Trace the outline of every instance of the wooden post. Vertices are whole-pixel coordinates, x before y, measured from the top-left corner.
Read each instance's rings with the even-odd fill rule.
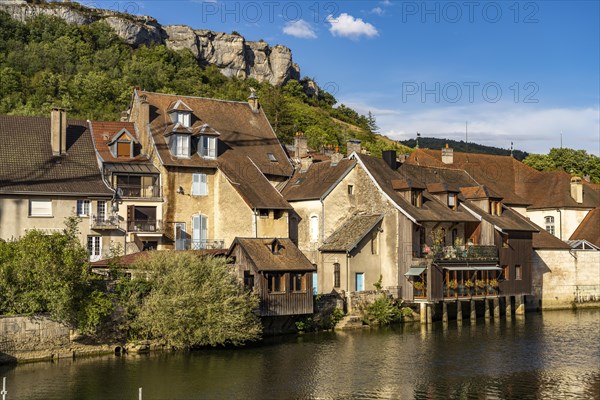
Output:
[[[476,320],[476,304],[475,300],[471,300],[470,303],[470,316],[471,322],[475,322]]]
[[[420,323],[422,324],[426,324],[427,322],[427,308],[425,303],[420,303]]]
[[[500,318],[500,305],[499,298],[495,297],[493,300],[494,307],[493,314],[495,320],[496,318],[496,320]]]
[[[427,308],[427,324],[430,325],[432,324],[433,311],[433,307],[434,305],[430,303],[427,303],[426,310]]]
[[[459,299],[457,302],[457,316],[456,318],[458,323],[462,323],[463,318],[462,311],[462,303]]]
[[[507,296],[505,297],[506,301],[506,319],[510,319],[512,316],[512,311],[511,296]]]
[[[489,301],[488,299],[484,299],[484,318],[487,320],[491,319],[490,318]]]
[[[447,304],[446,302],[442,302],[442,322],[444,323],[448,323],[448,315]]]
[[[515,296],[515,315],[523,316],[525,315],[525,311],[524,296],[522,295],[517,295],[519,296]]]

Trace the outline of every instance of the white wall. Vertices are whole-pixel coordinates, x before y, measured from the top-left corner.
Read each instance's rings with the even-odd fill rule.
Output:
[[[561,209],[560,212],[556,209],[549,209],[545,210],[527,210],[527,216],[531,221],[545,229],[545,216],[553,216],[555,223],[555,236],[562,240],[568,240],[588,213],[590,210],[580,209]],[[560,228],[562,225],[562,238],[560,232]]]

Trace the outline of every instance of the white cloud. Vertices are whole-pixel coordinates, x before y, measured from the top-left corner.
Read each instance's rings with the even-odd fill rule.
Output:
[[[380,16],[381,16],[386,12],[380,7],[376,7],[372,9],[371,9],[370,13],[373,14]]]
[[[311,25],[307,22],[301,19],[299,20],[289,21],[283,29],[284,33],[298,38],[313,39],[317,38],[316,33]]]
[[[600,119],[598,115],[598,106],[579,108],[557,108],[533,109],[494,105],[493,104],[434,108],[417,111],[402,111],[402,105],[395,109],[382,109],[368,105],[363,102],[343,101],[347,105],[365,116],[370,109],[375,116],[383,134],[393,139],[404,140],[416,137],[416,132],[420,132],[423,136],[438,137],[465,141],[465,121],[468,121],[468,133],[469,141],[486,145],[509,148],[512,140],[515,148],[532,153],[547,153],[551,147],[560,147],[560,135],[562,130],[564,147],[583,149],[592,154],[600,155]]]
[[[378,36],[379,32],[377,30],[372,24],[365,22],[360,18],[356,18],[346,13],[342,13],[336,19],[331,15],[327,16],[327,20],[330,24],[329,30],[333,36],[346,37],[356,39],[362,36],[371,37]]]

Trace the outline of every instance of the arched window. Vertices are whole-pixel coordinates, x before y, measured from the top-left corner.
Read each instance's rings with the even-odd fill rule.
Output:
[[[545,219],[545,227],[546,231],[553,235],[555,234],[554,216],[546,216]]]
[[[318,216],[311,216],[310,219],[310,236],[311,242],[317,242],[319,238],[319,225]]]

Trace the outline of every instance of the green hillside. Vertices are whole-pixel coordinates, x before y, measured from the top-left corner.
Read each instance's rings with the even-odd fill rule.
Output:
[[[486,146],[471,142],[467,143],[463,141],[458,141],[449,139],[445,139],[426,137],[419,137],[419,147],[437,150],[441,149],[448,144],[448,146],[459,152],[465,152],[498,155],[505,155],[507,156],[511,154],[511,150],[490,146]],[[513,155],[517,160],[522,160],[528,156],[528,153],[520,150],[514,150]],[[414,148],[416,145],[416,139],[409,139],[411,140],[399,141],[404,145]]]
[[[334,106],[338,101],[325,90],[314,96],[306,96],[301,82],[291,80],[282,88],[250,79],[244,80],[227,78],[214,66],[200,67],[190,50],[175,52],[162,45],[132,47],[125,43],[103,21],[81,26],[69,24],[59,18],[39,16],[24,23],[18,22],[5,13],[0,12],[0,114],[47,116],[54,105],[67,108],[70,117],[95,120],[118,120],[130,101],[133,86],[149,91],[232,100],[246,100],[252,86],[257,89],[261,103],[282,143],[291,143],[295,132],[304,132],[311,148],[318,149],[326,145],[338,145],[344,151],[347,138],[361,139],[365,148],[377,156],[384,149],[395,149],[401,152],[411,151],[401,145],[375,134],[375,118],[360,115],[344,105]]]

